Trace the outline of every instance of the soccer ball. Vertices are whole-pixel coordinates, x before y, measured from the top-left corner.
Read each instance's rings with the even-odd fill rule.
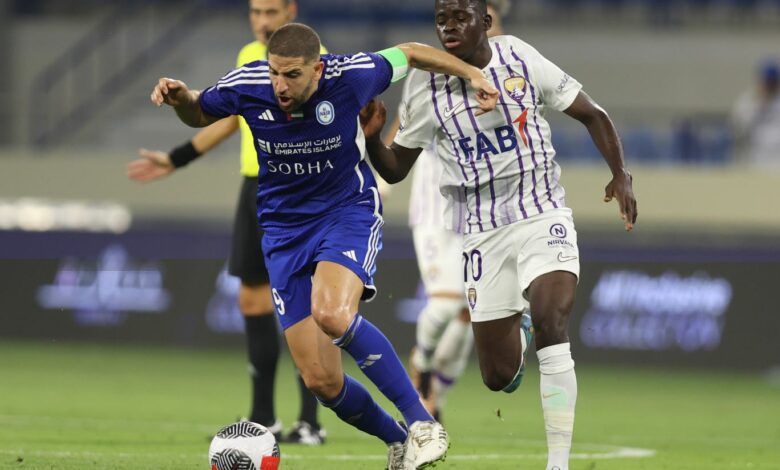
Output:
[[[224,427],[212,440],[209,450],[209,461],[211,465],[211,470],[277,470],[280,463],[280,451],[273,434],[267,428],[252,422],[239,422]]]

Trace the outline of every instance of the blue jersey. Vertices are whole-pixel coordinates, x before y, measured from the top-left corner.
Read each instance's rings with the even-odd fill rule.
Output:
[[[384,57],[371,53],[360,53],[352,55],[323,55],[324,69],[316,92],[299,110],[290,114],[280,109],[272,88],[267,61],[253,62],[228,73],[215,85],[205,90],[200,97],[200,106],[206,114],[220,118],[238,114],[246,120],[252,132],[260,169],[258,177],[258,215],[260,224],[266,232],[298,226],[348,206],[358,204],[380,210],[374,177],[366,161],[365,140],[358,118],[360,109],[389,86],[394,70]]]

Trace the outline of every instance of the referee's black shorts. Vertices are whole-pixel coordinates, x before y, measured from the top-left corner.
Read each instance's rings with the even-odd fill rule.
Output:
[[[257,285],[269,283],[269,276],[267,271],[261,246],[261,231],[258,223],[256,205],[258,178],[245,176],[243,179],[234,222],[231,251],[228,268],[230,274],[241,279],[242,283],[246,285]]]

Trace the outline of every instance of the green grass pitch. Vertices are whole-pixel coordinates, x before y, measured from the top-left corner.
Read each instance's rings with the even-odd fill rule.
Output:
[[[25,343],[4,340],[0,342],[0,469],[153,469],[208,469],[206,454],[211,434],[248,411],[248,382],[242,351],[227,351]],[[611,368],[578,365],[579,394],[571,470],[694,469],[780,469],[780,388],[758,375],[651,369]],[[538,369],[532,364],[522,387],[515,394],[492,393],[483,387],[473,363],[450,397],[443,417],[453,442],[447,461],[438,468],[467,469],[544,469],[546,454],[538,388]],[[283,446],[282,469],[384,469],[385,446],[338,421],[330,411],[322,409],[321,418],[328,432],[328,444],[317,448]],[[277,403],[278,413],[287,426],[294,421],[298,400],[290,360],[280,363]],[[361,373],[348,365],[347,370],[363,381]]]

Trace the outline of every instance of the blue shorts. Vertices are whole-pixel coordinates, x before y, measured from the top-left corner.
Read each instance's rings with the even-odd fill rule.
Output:
[[[371,301],[377,293],[373,281],[378,252],[382,247],[382,227],[384,223],[381,215],[368,206],[355,205],[338,210],[304,226],[291,229],[280,235],[265,232],[262,245],[269,274],[275,308],[282,327],[286,329],[311,315],[312,276],[317,263],[321,261],[330,261],[341,265],[351,270],[360,278],[364,285],[362,300]]]

